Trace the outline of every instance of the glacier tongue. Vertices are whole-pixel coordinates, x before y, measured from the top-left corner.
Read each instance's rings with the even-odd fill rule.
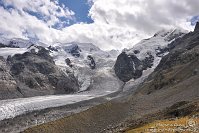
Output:
[[[93,98],[96,97],[95,95],[83,94],[80,95],[78,94],[74,95],[70,95],[50,96],[43,96],[28,98],[21,98],[17,99],[5,100],[0,101],[0,120],[11,118],[13,118],[19,115],[37,110],[41,110],[47,108],[63,106],[69,104],[76,103],[74,102],[79,102],[84,100],[88,100]]]

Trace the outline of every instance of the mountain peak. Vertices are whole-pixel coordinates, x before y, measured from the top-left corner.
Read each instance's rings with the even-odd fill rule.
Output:
[[[196,24],[194,31],[199,31],[199,20]]]

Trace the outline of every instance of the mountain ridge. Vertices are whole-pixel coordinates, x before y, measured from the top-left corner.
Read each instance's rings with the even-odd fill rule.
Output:
[[[181,38],[187,32],[182,30],[176,29],[172,30],[162,30],[154,34],[154,36],[146,40],[146,39],[133,46],[133,48],[123,50],[122,54],[119,55],[116,61],[115,68],[115,72],[118,77],[123,81],[126,82],[132,79],[132,78],[136,79],[141,77],[144,70],[150,69],[150,68],[154,69],[159,63],[161,59],[164,55],[168,54],[168,50],[167,49],[169,44],[176,40],[176,39]]]

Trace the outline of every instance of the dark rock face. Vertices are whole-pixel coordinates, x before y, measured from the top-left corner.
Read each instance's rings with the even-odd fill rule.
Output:
[[[141,53],[139,52],[141,51],[137,50],[132,51],[135,53],[133,54],[136,54]]]
[[[71,64],[71,60],[68,58],[66,59],[65,60],[66,64],[70,67],[72,68],[74,66]]]
[[[90,62],[89,61],[89,65],[91,69],[95,69],[96,68],[96,64],[94,58],[90,55],[88,55],[87,58]]]
[[[164,57],[162,56],[167,52],[169,52],[169,47],[163,48],[157,47],[159,48],[155,49],[156,52],[156,56],[160,57]]]
[[[195,27],[194,32],[195,32],[199,31],[199,22],[197,22]]]
[[[25,67],[23,63],[19,62],[20,63],[14,63],[11,68],[12,69],[10,69],[12,74],[17,75],[18,75],[23,71]]]
[[[115,72],[119,79],[125,82],[126,82],[133,78],[136,79],[140,77],[141,77],[143,69],[143,66],[141,61],[134,55],[128,55],[124,52],[122,52],[118,57],[114,67]]]
[[[71,54],[71,55],[75,57],[79,57],[80,55],[81,50],[78,45],[73,45],[72,47],[66,50],[67,52]]]
[[[144,60],[140,60],[135,56],[137,55],[128,55],[124,52],[122,52],[118,57],[114,67],[116,75],[120,78],[119,79],[125,82],[126,82],[133,78],[134,79],[140,78],[142,75],[143,70],[145,70],[152,67],[153,65],[154,57],[150,54],[152,53],[147,53],[148,55]]]
[[[20,91],[17,90],[18,86],[17,87],[17,82],[15,80],[11,75],[9,71],[9,67],[6,62],[6,60],[2,57],[0,57],[0,99],[7,99],[16,98],[23,97],[23,96]]]
[[[58,49],[52,46],[50,46],[47,48],[51,51],[56,51],[57,53]]]
[[[43,59],[47,60],[49,62],[54,64],[53,58],[49,55],[50,51],[40,46],[36,47],[39,49],[38,53],[36,55]]]
[[[3,97],[0,94],[0,99],[14,98],[21,97],[28,97],[42,95],[61,94],[72,93],[78,91],[79,87],[78,83],[74,75],[64,72],[57,67],[54,62],[52,58],[49,54],[49,51],[42,47],[39,47],[39,51],[36,53],[31,53],[27,52],[23,54],[17,54],[12,57],[10,55],[7,60],[1,60],[0,63],[1,67],[2,65],[0,72],[0,92],[4,93],[5,94],[4,90],[9,91],[5,93],[7,93],[11,90],[13,90],[13,95],[12,93],[11,97],[7,96]],[[7,76],[6,80],[3,78]],[[2,74],[2,79],[1,77]]]
[[[143,70],[147,70],[147,68],[151,68],[153,66],[154,58],[152,54],[151,53],[147,53],[148,56],[144,58],[146,59],[142,60],[143,68]]]

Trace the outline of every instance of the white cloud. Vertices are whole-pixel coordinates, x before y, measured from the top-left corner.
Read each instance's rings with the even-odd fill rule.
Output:
[[[188,20],[190,20],[192,16],[197,16],[199,11],[198,4],[199,6],[199,1],[195,0],[125,0],[88,0],[91,6],[90,12],[89,14],[94,21],[95,22],[91,24],[87,24],[81,23],[72,25],[72,26],[63,28],[61,25],[59,30],[50,27],[57,23],[61,23],[58,17],[65,17],[69,19],[74,19],[74,12],[70,10],[65,6],[58,5],[58,1],[53,2],[49,0],[33,0],[29,1],[21,0],[3,0],[4,4],[10,5],[14,6],[14,9],[6,10],[0,6],[0,33],[3,33],[11,37],[27,37],[22,33],[26,32],[32,36],[36,36],[42,41],[47,43],[60,42],[68,42],[72,41],[87,42],[91,42],[103,49],[109,49],[113,48],[120,49],[126,47],[130,47],[141,39],[148,37],[155,33],[157,31],[163,28],[169,28],[178,27],[187,29],[192,30],[193,28]],[[26,10],[34,12],[40,13],[44,20],[39,20],[39,19],[27,13]]]
[[[118,26],[127,27],[132,29],[133,28],[138,31],[142,31],[148,34],[149,33],[153,33],[161,28],[172,27],[179,27],[180,22],[184,22],[185,25],[187,22],[182,20],[186,20],[189,17],[194,15],[198,15],[199,10],[196,5],[199,5],[199,1],[193,0],[180,0],[182,1],[174,0],[124,0],[120,1],[114,0],[95,0],[94,4],[91,9],[90,12],[91,17],[98,23],[108,23],[112,25]]]
[[[9,12],[1,7],[0,8],[0,13],[1,11],[0,20],[4,20],[2,21],[0,21],[0,32],[2,32],[8,36],[9,37],[14,37],[25,38],[24,32],[28,31],[28,32],[36,34],[40,39],[41,41],[45,41],[49,42],[53,41],[53,38],[51,38],[51,34],[53,33],[55,29],[53,29],[49,28],[47,24],[41,20],[39,20],[35,17],[27,14],[28,13],[20,13],[17,11],[13,9]]]
[[[198,2],[194,0],[181,0],[180,2],[176,0],[121,0],[123,1],[115,0],[93,0],[93,4],[90,11],[90,15],[94,22],[93,24],[83,24],[75,25],[63,29],[65,37],[62,37],[61,40],[64,41],[70,40],[91,42],[97,45],[101,48],[106,49],[115,48],[120,49],[126,47],[131,47],[140,40],[148,37],[152,35],[159,30],[163,28],[172,28],[176,27],[179,28],[183,28],[187,30],[194,30],[190,23],[191,16],[195,15],[199,12],[199,8],[195,8]]]
[[[71,42],[69,41],[74,40],[80,42],[91,42],[96,45],[103,49],[115,49],[113,48],[119,49],[124,48],[128,45],[132,45],[134,42],[138,42],[141,39],[145,37],[140,33],[130,29],[128,29],[121,27],[117,27],[105,24],[99,24],[95,23],[91,24],[85,24],[81,23],[83,24],[76,24],[62,30],[59,40],[56,41],[67,42]]]
[[[48,25],[51,26],[55,24],[60,21],[59,20],[58,17],[64,17],[70,19],[72,19],[74,12],[70,10],[66,7],[65,6],[61,6],[59,5],[57,0],[52,1],[48,0],[16,0],[3,0],[4,5],[7,6],[13,6],[15,10],[22,13],[31,12],[36,13],[42,16],[43,18],[43,20],[47,21]]]
[[[67,19],[73,19],[74,13],[74,12],[69,10],[68,8],[61,6],[58,5],[56,1],[53,2],[49,0],[39,0],[41,1],[35,0],[28,1],[24,0],[2,0],[3,4],[7,7],[11,7],[13,8],[5,9],[2,7],[0,7],[0,13],[1,11],[0,18],[0,33],[2,33],[6,36],[9,37],[13,37],[26,38],[31,36],[33,37],[37,37],[42,41],[47,43],[54,42],[59,36],[60,31],[50,27],[58,23],[63,23],[59,21],[59,17],[63,17]],[[34,13],[37,13],[42,16],[42,19],[39,19],[35,16],[29,14],[30,11]]]

